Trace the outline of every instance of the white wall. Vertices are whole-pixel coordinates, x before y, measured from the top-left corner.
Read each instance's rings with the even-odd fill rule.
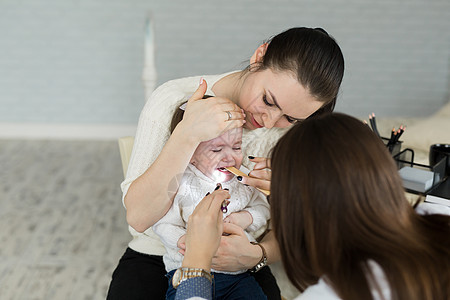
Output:
[[[197,1],[99,0],[0,0],[0,123],[51,124],[135,126],[144,101],[144,93],[141,79],[144,56],[144,28],[146,15],[151,12],[154,20],[156,43],[156,65],[158,73],[158,83],[181,76],[223,72],[244,67],[253,50],[268,37],[292,26],[323,27],[336,38],[343,50],[346,61],[346,72],[337,109],[358,116],[364,116],[373,111],[379,116],[427,116],[437,109],[449,99],[450,0],[380,0],[376,1],[346,0],[295,1],[289,0],[270,1],[264,0]]]

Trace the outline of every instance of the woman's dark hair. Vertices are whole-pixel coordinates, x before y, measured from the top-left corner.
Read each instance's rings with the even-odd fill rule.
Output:
[[[450,216],[438,215],[417,215],[406,199],[396,165],[383,143],[368,127],[355,118],[342,114],[325,114],[293,126],[279,141],[272,152],[271,217],[275,234],[279,244],[283,263],[290,280],[299,290],[303,290],[323,277],[342,299],[372,299],[373,288],[381,292],[372,272],[372,262],[376,262],[383,270],[389,284],[392,299],[450,299]]]
[[[340,48],[334,39],[323,28],[310,28],[301,27],[297,28],[292,28],[277,35],[268,41],[268,45],[263,60],[249,67],[250,70],[255,71],[265,70],[270,68],[275,71],[288,71],[293,73],[301,84],[310,91],[311,95],[315,97],[320,101],[324,102],[324,106],[316,114],[333,111],[344,73],[344,58]]]

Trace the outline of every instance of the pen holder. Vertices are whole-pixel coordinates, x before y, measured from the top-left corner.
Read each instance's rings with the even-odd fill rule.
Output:
[[[401,148],[402,141],[398,141],[393,144],[392,144],[388,146],[388,143],[390,139],[385,137],[381,137],[381,138],[383,142],[387,147],[392,156],[394,156],[398,154],[400,152]]]

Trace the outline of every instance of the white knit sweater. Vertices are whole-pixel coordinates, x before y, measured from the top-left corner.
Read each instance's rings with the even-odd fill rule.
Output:
[[[214,190],[217,182],[207,177],[193,165],[189,164],[180,182],[180,186],[175,197],[171,208],[162,219],[153,225],[154,232],[159,236],[167,251],[163,258],[167,272],[181,267],[183,257],[178,251],[177,243],[180,237],[186,234],[186,225],[189,217],[193,212],[198,203],[204,198],[205,194]],[[222,214],[224,218],[234,212],[247,211],[252,215],[253,223],[245,230],[250,241],[256,241],[249,233],[255,232],[267,224],[270,215],[269,206],[264,195],[253,187],[243,185],[234,176],[231,180],[222,183],[222,188],[228,188],[231,197],[227,213]],[[232,273],[241,273],[247,270]]]
[[[162,150],[169,137],[170,133],[169,127],[174,112],[188,96],[193,94],[197,88],[201,77],[205,79],[208,85],[207,95],[214,95],[211,89],[218,80],[229,74],[228,74],[188,77],[170,81],[162,85],[155,90],[147,101],[141,113],[126,177],[121,186],[124,198],[132,182],[146,171],[150,165],[154,162]],[[268,157],[270,151],[279,139],[286,131],[286,129],[271,128],[273,129],[260,128],[252,131],[244,129],[242,148],[244,156],[243,165],[250,169],[253,167],[246,156],[250,155],[257,157]],[[129,225],[129,230],[133,238],[129,243],[129,247],[138,252],[155,255],[163,255],[166,251],[159,238],[154,233],[151,228],[140,234]]]

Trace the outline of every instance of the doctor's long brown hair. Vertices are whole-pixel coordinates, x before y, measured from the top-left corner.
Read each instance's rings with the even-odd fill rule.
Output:
[[[450,217],[441,215],[417,215],[405,198],[401,180],[394,162],[379,138],[365,125],[355,118],[341,114],[329,114],[308,120],[293,127],[277,144],[272,154],[272,178],[270,199],[273,228],[280,247],[283,263],[289,278],[298,289],[303,290],[323,276],[342,299],[372,299],[372,294],[368,279],[372,274],[368,261],[375,261],[384,271],[390,286],[392,299],[450,299]]]

